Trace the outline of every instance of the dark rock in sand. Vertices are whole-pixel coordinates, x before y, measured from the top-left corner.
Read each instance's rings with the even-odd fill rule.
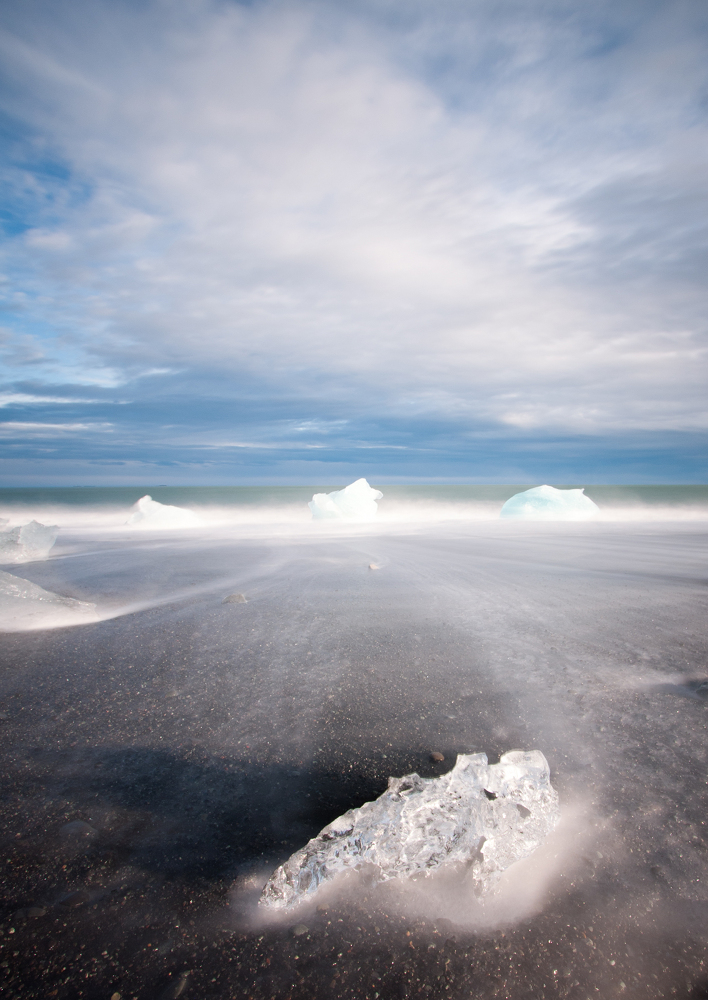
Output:
[[[233,604],[248,603],[243,593],[233,593],[225,597],[222,602],[224,604]]]
[[[438,762],[443,762],[445,759],[444,755],[438,751],[435,751],[430,754],[431,761]]]

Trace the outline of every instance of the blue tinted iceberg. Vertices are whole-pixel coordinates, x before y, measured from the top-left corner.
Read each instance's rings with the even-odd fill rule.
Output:
[[[312,512],[313,519],[333,519],[364,522],[373,520],[376,516],[378,508],[376,501],[382,498],[383,494],[379,491],[370,487],[366,479],[362,478],[342,489],[328,494],[315,494],[308,505]]]
[[[202,525],[201,519],[192,511],[171,505],[165,505],[153,500],[150,496],[146,495],[138,500],[134,506],[126,524],[133,527],[148,528],[169,528],[192,527]]]
[[[559,490],[546,484],[514,495],[503,506],[500,513],[501,518],[532,520],[555,520],[578,521],[591,519],[599,513],[599,508],[591,499],[585,496],[583,488]]]

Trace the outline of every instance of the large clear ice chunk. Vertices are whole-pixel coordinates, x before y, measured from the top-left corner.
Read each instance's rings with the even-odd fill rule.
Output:
[[[0,570],[0,631],[23,631],[35,629],[48,628],[99,621],[94,604],[59,595],[45,590],[36,584]]]
[[[46,526],[34,520],[27,524],[9,529],[0,531],[0,563],[15,563],[45,559],[56,540],[59,531],[58,526]]]
[[[201,525],[202,521],[194,512],[180,507],[162,504],[147,495],[138,500],[133,507],[126,524],[133,527],[148,528],[169,528],[192,527]]]
[[[272,874],[262,891],[260,906],[274,910],[286,910],[314,896],[320,887],[345,871],[371,866],[376,881],[429,875],[448,865],[463,866],[477,893],[487,892],[505,869],[533,852],[554,828],[559,820],[558,797],[550,782],[550,767],[541,751],[514,751],[504,754],[497,765],[489,765],[485,753],[459,755],[452,771],[436,779],[424,779],[415,774],[389,779],[388,789],[376,800],[349,811],[332,822]]]
[[[559,490],[546,484],[514,495],[502,506],[500,518],[532,520],[556,520],[579,521],[591,519],[599,514],[599,508],[590,498],[585,496],[583,488]]]
[[[371,487],[365,478],[361,478],[341,490],[332,492],[328,494],[315,494],[308,505],[312,512],[313,519],[335,519],[352,521],[367,522],[373,520],[376,516],[378,508],[376,501],[383,497],[382,492]]]

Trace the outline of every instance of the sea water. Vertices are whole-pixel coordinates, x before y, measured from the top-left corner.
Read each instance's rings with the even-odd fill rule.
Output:
[[[16,519],[60,520],[66,525],[95,523],[120,524],[127,520],[132,505],[146,493],[159,503],[192,509],[216,521],[243,523],[305,522],[312,518],[307,505],[315,493],[328,493],[343,487],[339,484],[303,486],[184,486],[0,488],[0,516]],[[404,520],[492,520],[497,518],[505,501],[533,485],[373,485],[384,493],[379,503],[379,519],[389,522]],[[671,520],[708,516],[708,486],[700,485],[589,485],[584,493],[600,506],[602,518],[608,520]],[[553,484],[561,489],[578,487]]]
[[[5,490],[0,495],[0,517],[59,524],[59,537],[47,560],[3,568],[50,593],[95,605],[98,622],[4,633],[0,712],[5,792],[0,806],[5,894],[1,916],[7,995],[276,997],[699,996],[706,987],[708,896],[705,889],[708,487],[585,487],[602,512],[592,523],[500,522],[501,503],[527,486],[384,486],[375,524],[312,523],[306,501],[336,485],[306,487]],[[363,874],[334,885],[324,901],[287,918],[265,920],[256,902],[271,872],[335,818],[381,795],[390,776],[438,777],[453,767],[458,754],[486,753],[491,764],[514,749],[542,751],[560,798],[561,822],[540,851],[508,868],[496,897],[479,901],[459,877],[378,886]],[[202,527],[150,533],[125,526],[131,504],[147,492],[157,501],[197,511]],[[222,603],[237,591],[245,601]]]

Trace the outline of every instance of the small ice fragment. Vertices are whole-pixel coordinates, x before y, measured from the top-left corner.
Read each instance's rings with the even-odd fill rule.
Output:
[[[361,478],[343,489],[327,494],[315,494],[308,505],[312,512],[313,519],[334,519],[363,522],[371,521],[375,518],[378,510],[376,501],[384,497],[381,492],[372,488],[365,479]]]
[[[58,526],[46,526],[34,520],[27,524],[6,530],[0,532],[0,563],[17,563],[44,559],[54,544],[58,534]]]
[[[415,774],[389,779],[389,789],[378,798],[337,818],[272,874],[264,888],[258,905],[271,909],[284,911],[315,895],[319,887],[344,871],[373,865],[377,881],[428,875],[445,866],[457,864],[464,868],[478,892],[488,891],[505,869],[533,852],[556,826],[559,818],[558,796],[551,784],[548,762],[540,751],[512,751],[503,755],[498,764],[489,766],[485,753],[458,755],[454,769],[438,778],[426,780]]]
[[[22,631],[34,629],[49,628],[98,621],[95,605],[56,594],[45,590],[38,585],[0,570],[0,631]]]
[[[241,593],[233,593],[228,595],[223,599],[222,604],[226,604],[247,603],[246,597]]]
[[[136,502],[128,519],[126,525],[144,528],[173,528],[198,526],[202,524],[201,520],[193,511],[170,505],[164,505],[154,500],[147,494]]]
[[[591,519],[599,513],[599,508],[591,499],[585,496],[583,488],[560,490],[547,485],[542,485],[514,495],[502,506],[500,518],[532,520],[555,520],[578,521]]]

